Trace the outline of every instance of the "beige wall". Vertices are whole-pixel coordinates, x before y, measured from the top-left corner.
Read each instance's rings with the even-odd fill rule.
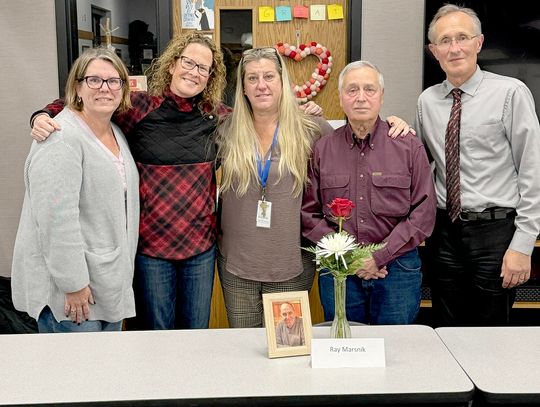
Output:
[[[0,35],[2,39],[0,47],[0,87],[3,101],[0,105],[1,140],[0,159],[0,276],[10,276],[13,245],[24,192],[23,177],[23,165],[31,143],[29,135],[29,115],[51,99],[58,97],[57,61],[54,0],[0,0],[2,11],[0,15]]]
[[[383,116],[394,114],[412,123],[414,117],[417,99],[422,89],[423,51],[423,42],[425,37],[424,22],[424,0],[363,0],[362,11],[362,44],[361,57],[377,65],[384,75],[385,81],[385,98],[382,112]]]
[[[22,174],[24,163],[30,144],[28,120],[31,113],[58,96],[55,14],[53,0],[0,0],[2,11],[0,15],[0,35],[3,40],[0,47],[0,87],[4,101],[0,105],[1,138],[0,163],[0,275],[10,276],[13,245],[24,191]],[[376,63],[384,74],[386,83],[384,115],[392,113],[412,122],[416,100],[422,87],[422,57],[424,0],[363,0],[362,25],[362,58]]]

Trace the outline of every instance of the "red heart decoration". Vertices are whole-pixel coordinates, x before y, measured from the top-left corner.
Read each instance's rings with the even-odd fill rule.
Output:
[[[297,62],[301,61],[309,55],[313,55],[319,58],[319,62],[312,73],[311,78],[302,85],[291,84],[295,93],[297,101],[301,103],[305,103],[321,92],[328,80],[331,69],[333,63],[331,53],[322,45],[316,42],[312,42],[307,44],[301,44],[297,47],[286,43],[279,42],[274,46],[281,56],[290,58]]]

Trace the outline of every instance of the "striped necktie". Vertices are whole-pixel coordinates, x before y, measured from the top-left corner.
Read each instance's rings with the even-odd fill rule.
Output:
[[[460,186],[460,157],[459,140],[461,112],[461,97],[462,91],[457,88],[452,90],[452,94],[454,99],[447,127],[445,139],[446,178],[446,208],[451,221],[454,222],[458,217],[461,211]]]

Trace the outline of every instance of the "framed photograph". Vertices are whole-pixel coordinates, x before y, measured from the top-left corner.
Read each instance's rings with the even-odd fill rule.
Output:
[[[302,355],[309,355],[311,351],[312,328],[308,292],[306,291],[289,292],[263,294],[263,302],[266,330],[268,342],[268,356],[272,358]]]

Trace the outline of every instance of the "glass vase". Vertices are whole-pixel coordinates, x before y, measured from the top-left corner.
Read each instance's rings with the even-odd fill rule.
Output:
[[[351,330],[350,325],[346,317],[346,277],[334,277],[334,312],[335,310],[334,319],[331,328],[331,338],[351,338]]]

